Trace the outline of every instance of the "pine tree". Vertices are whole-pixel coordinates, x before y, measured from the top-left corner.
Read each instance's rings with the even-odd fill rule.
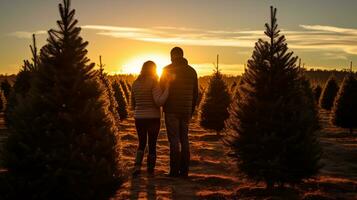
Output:
[[[32,55],[32,59],[31,61],[27,60],[24,60],[24,63],[19,73],[17,74],[12,91],[7,102],[6,112],[5,117],[6,123],[10,126],[11,121],[13,117],[11,116],[15,107],[17,106],[18,102],[24,99],[30,89],[31,85],[31,81],[35,73],[35,72],[38,68],[39,61],[39,57],[37,53],[36,38],[34,33],[33,35],[33,45],[30,45],[30,47]]]
[[[131,84],[127,81],[126,80],[126,84],[130,94],[131,94],[132,88]]]
[[[237,82],[235,81],[234,81],[230,88],[231,93],[235,93],[233,92],[235,91],[237,86]]]
[[[124,80],[120,80],[119,82],[124,93],[126,100],[126,101],[129,105],[131,97],[130,96],[130,92],[125,81]]]
[[[199,87],[197,102],[197,107],[200,107],[201,104],[204,97],[204,96],[206,89],[202,86]]]
[[[207,93],[206,93],[204,101],[201,108],[200,119],[200,124],[203,128],[216,131],[218,133],[224,129],[225,125],[225,121],[229,116],[228,108],[230,104],[231,100],[230,94],[226,84],[223,79],[222,75],[218,68],[218,61],[217,66],[215,71],[210,80]]]
[[[313,90],[315,102],[318,103],[322,92],[322,89],[320,85],[316,85],[318,86],[314,87],[314,90]]]
[[[8,80],[6,78],[1,84],[0,86],[2,91],[3,91],[4,96],[6,99],[7,101],[9,97],[11,92],[12,87]]]
[[[3,111],[5,107],[2,93],[0,91],[0,112],[2,112]]]
[[[327,110],[331,110],[332,107],[336,96],[339,89],[339,87],[336,80],[334,76],[332,75],[327,81],[321,94],[319,101],[320,107]]]
[[[80,37],[81,29],[77,26],[77,22],[74,18],[75,10],[70,9],[70,0],[65,0],[59,6],[61,20],[57,21],[59,30],[49,30],[47,43],[41,50],[39,65],[26,98],[18,104],[14,110],[15,119],[11,125],[9,137],[5,145],[4,165],[8,170],[11,181],[17,192],[8,199],[79,199],[107,199],[120,182],[121,173],[118,149],[118,139],[113,120],[109,114],[107,103],[104,95],[104,90],[98,82],[98,73],[93,70],[94,64],[88,62],[86,46],[89,44]]]
[[[99,70],[99,78],[100,82],[103,86],[105,89],[105,95],[108,100],[109,104],[108,105],[108,110],[110,111],[114,118],[116,123],[116,126],[119,127],[119,120],[120,120],[118,112],[118,105],[116,100],[115,99],[114,92],[113,90],[111,81],[108,78],[106,73],[104,73],[104,66],[105,66],[102,62],[102,57],[100,56]]]
[[[248,62],[246,70],[238,87],[239,95],[235,95],[230,111],[231,116],[227,123],[229,130],[224,141],[232,150],[231,155],[237,162],[239,169],[254,181],[264,181],[269,189],[276,184],[283,185],[287,183],[297,183],[316,174],[319,168],[320,149],[315,133],[318,128],[317,117],[311,89],[303,75],[302,70],[296,65],[297,57],[293,57],[293,52],[289,52],[285,38],[278,29],[276,17],[276,9],[271,6],[271,23],[266,25],[265,35],[269,38],[268,42],[260,39],[256,44],[252,57]]]
[[[112,86],[114,93],[115,99],[118,105],[118,111],[120,119],[123,120],[128,118],[128,105],[126,100],[125,95],[121,86],[121,84],[116,81],[115,80],[112,84]]]
[[[352,76],[354,75],[350,74],[345,77],[337,95],[334,103],[333,110],[332,108],[333,112],[332,122],[336,125],[344,128],[348,128],[351,134],[353,133],[353,129],[357,127],[356,112],[357,114],[357,80]]]
[[[308,110],[311,117],[310,125],[312,130],[318,130],[322,127],[320,127],[318,111],[318,106],[316,105],[315,94],[313,89],[311,85],[309,80],[304,76],[301,78],[302,89],[304,101],[307,103],[305,105],[307,110]],[[301,70],[302,74],[304,74],[304,69]]]

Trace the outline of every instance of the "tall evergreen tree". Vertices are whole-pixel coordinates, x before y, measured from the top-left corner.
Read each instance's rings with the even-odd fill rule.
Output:
[[[267,188],[271,188],[276,184],[284,185],[284,183],[297,183],[316,174],[319,168],[320,149],[315,133],[318,128],[318,123],[311,90],[300,68],[296,65],[297,57],[293,57],[293,52],[289,52],[285,37],[280,34],[276,18],[276,9],[271,6],[271,23],[266,25],[265,35],[269,38],[268,42],[259,38],[254,50],[238,88],[239,94],[235,96],[230,112],[231,116],[227,123],[229,130],[224,142],[232,149],[232,157],[236,160],[241,172],[245,173],[250,179],[257,181],[265,181]]]
[[[207,93],[205,95],[204,101],[201,107],[200,120],[200,124],[203,128],[216,131],[218,133],[224,129],[225,125],[225,121],[229,116],[228,108],[230,104],[231,100],[230,94],[226,84],[223,79],[222,75],[218,68],[218,61],[217,66],[215,71],[210,80]]]
[[[128,106],[123,89],[122,90],[121,84],[116,81],[115,81],[112,83],[112,87],[114,92],[114,96],[116,101],[118,105],[118,111],[120,119],[123,120],[128,118]]]
[[[126,101],[129,105],[131,97],[130,95],[130,92],[125,81],[124,80],[120,80],[119,82],[124,93],[126,100]]]
[[[332,122],[336,125],[344,128],[348,128],[351,134],[353,133],[353,129],[357,127],[357,121],[356,117],[357,109],[357,80],[352,76],[354,75],[350,74],[345,77],[341,86],[338,93],[334,103],[333,112]]]
[[[65,0],[59,6],[61,20],[57,21],[58,30],[49,30],[47,44],[42,48],[40,56],[41,61],[32,82],[29,93],[23,101],[18,103],[14,111],[15,119],[10,127],[9,137],[5,145],[4,164],[17,191],[22,191],[14,193],[9,199],[61,199],[72,200],[107,199],[120,180],[121,175],[118,150],[118,140],[116,128],[107,108],[107,102],[104,95],[104,90],[98,82],[97,72],[93,70],[94,64],[88,62],[86,46],[89,44],[80,37],[81,28],[77,26],[77,20],[74,19],[75,11],[70,8],[70,0]]]
[[[338,92],[339,88],[339,87],[336,80],[334,76],[332,75],[327,81],[325,85],[319,100],[320,107],[327,110],[331,110],[332,107],[336,96]]]
[[[0,86],[2,91],[3,91],[4,96],[6,99],[7,100],[9,98],[12,87],[8,80],[6,78],[1,84]]]
[[[318,86],[315,86],[313,90],[315,102],[318,103],[322,92],[322,89],[320,85],[316,85]]]

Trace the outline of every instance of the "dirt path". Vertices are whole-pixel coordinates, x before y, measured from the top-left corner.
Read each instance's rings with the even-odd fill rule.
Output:
[[[166,133],[166,129],[162,128],[158,139],[157,152],[158,156],[157,160],[156,173],[155,177],[149,177],[145,171],[146,165],[143,166],[143,173],[138,177],[129,179],[118,192],[117,199],[168,199],[189,200],[214,193],[218,195],[230,195],[239,184],[239,182],[236,178],[235,169],[235,165],[229,161],[225,155],[223,145],[215,133],[205,131],[192,122],[189,136],[190,140],[191,153],[190,174],[188,179],[176,178],[171,178],[165,177],[169,169],[169,150]],[[133,125],[133,120],[129,120],[124,124],[123,147],[124,160],[129,162],[128,169],[132,168],[133,161],[137,144],[136,133]],[[144,159],[144,164],[147,162]]]
[[[324,166],[321,171],[321,174],[357,181],[357,129],[352,136],[346,129],[336,127],[332,125],[330,121],[331,117],[330,113],[326,111],[320,111],[320,116],[322,123],[321,123],[323,130],[320,136],[320,141],[324,151],[322,162]]]

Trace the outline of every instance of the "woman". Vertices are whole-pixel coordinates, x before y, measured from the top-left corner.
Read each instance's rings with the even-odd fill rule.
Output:
[[[156,145],[157,139],[160,129],[160,119],[161,115],[160,108],[165,102],[168,96],[169,84],[166,85],[163,91],[161,89],[159,85],[158,78],[156,71],[156,65],[153,61],[148,61],[143,64],[140,74],[133,84],[132,89],[132,105],[134,109],[134,115],[136,128],[138,136],[139,142],[138,148],[136,156],[134,169],[133,174],[134,176],[140,173],[140,170],[143,159],[147,141],[148,139],[149,152],[147,158],[147,170],[149,174],[153,174],[155,166],[156,160]]]

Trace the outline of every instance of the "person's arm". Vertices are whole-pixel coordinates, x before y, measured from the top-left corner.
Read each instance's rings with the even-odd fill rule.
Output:
[[[164,105],[168,97],[169,93],[169,86],[168,84],[162,89],[159,84],[158,84],[154,86],[152,92],[153,98],[156,105],[159,106],[159,107]]]
[[[198,98],[198,81],[197,74],[195,71],[194,75],[193,90],[192,108],[192,115],[194,112],[197,104]]]
[[[164,68],[162,74],[160,78],[159,84],[161,89],[164,90],[167,84],[167,72],[166,68]]]

